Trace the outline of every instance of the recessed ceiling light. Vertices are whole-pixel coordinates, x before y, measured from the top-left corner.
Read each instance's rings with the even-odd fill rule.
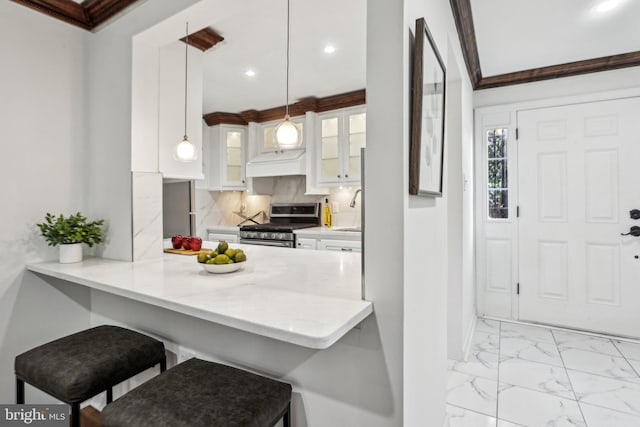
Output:
[[[256,75],[255,71],[250,69],[246,71],[245,72],[244,74],[248,77],[252,77]]]
[[[325,45],[324,51],[325,53],[330,54],[334,53],[336,49],[335,48],[333,45],[327,45],[326,47]]]
[[[619,0],[605,0],[595,6],[593,10],[598,13],[604,13],[612,10],[619,6],[620,2]]]

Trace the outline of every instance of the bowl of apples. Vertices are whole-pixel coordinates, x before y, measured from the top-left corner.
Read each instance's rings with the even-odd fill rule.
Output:
[[[204,270],[209,273],[218,274],[229,273],[240,270],[244,265],[247,260],[247,257],[243,250],[230,248],[227,242],[221,240],[215,250],[211,251],[203,251],[197,256],[197,260]]]

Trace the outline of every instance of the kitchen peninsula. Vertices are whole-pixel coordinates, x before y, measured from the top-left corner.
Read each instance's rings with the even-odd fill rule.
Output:
[[[239,272],[224,274],[210,274],[204,271],[192,256],[167,254],[156,260],[129,262],[92,258],[76,264],[64,264],[48,262],[29,265],[28,269],[39,274],[60,279],[93,289],[173,311],[240,330],[313,349],[328,348],[373,312],[372,303],[362,300],[360,255],[355,253],[322,252],[244,245],[232,245],[243,249],[249,259]],[[213,242],[205,242],[203,247],[215,247]]]

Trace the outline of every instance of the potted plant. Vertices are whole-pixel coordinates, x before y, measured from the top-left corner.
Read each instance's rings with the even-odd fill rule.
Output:
[[[37,225],[49,246],[60,246],[59,251],[59,263],[70,263],[82,261],[82,243],[86,244],[90,247],[103,241],[103,233],[102,226],[105,220],[99,220],[88,223],[87,218],[79,213],[66,217],[61,214],[57,217],[49,213],[46,214],[44,222]]]

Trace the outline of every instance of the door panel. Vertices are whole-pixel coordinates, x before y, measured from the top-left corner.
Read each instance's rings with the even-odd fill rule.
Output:
[[[518,221],[519,251],[518,263],[520,287],[519,319],[628,336],[640,336],[640,258],[640,237],[620,236],[633,225],[640,225],[640,221],[629,218],[629,210],[640,207],[640,186],[635,175],[636,162],[640,161],[640,98],[631,98],[523,111],[518,112],[518,187],[520,214]]]

